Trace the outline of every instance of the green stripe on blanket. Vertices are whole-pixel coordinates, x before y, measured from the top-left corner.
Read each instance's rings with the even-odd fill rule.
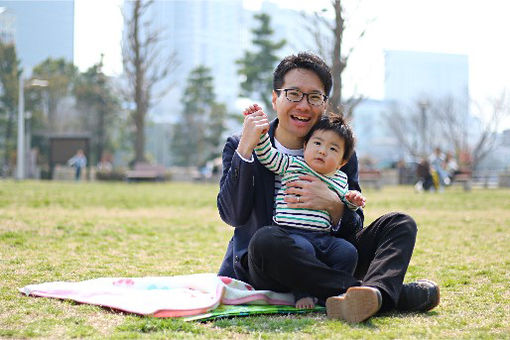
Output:
[[[298,314],[316,312],[325,312],[325,307],[320,307],[318,306],[313,309],[299,309],[291,306],[281,305],[219,305],[218,307],[208,313],[180,318],[185,321],[209,321],[221,318],[267,314]]]

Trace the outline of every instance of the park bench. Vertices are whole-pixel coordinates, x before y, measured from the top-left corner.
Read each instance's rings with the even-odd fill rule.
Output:
[[[472,185],[472,171],[468,169],[461,169],[458,173],[454,175],[452,183],[452,185],[458,184],[456,185],[462,185],[464,190],[467,191],[471,191]]]
[[[128,182],[143,181],[163,181],[165,178],[165,174],[166,170],[165,170],[164,166],[159,165],[155,165],[147,163],[135,163],[133,170],[128,170],[126,173],[126,179]]]
[[[363,188],[370,187],[374,188],[379,191],[382,187],[382,178],[381,171],[377,170],[360,169],[359,174],[359,178],[360,184]]]

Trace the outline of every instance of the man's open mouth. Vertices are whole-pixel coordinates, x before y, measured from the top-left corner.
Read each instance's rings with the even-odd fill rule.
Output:
[[[307,122],[311,120],[311,118],[309,117],[295,115],[291,115],[291,118],[302,122]]]

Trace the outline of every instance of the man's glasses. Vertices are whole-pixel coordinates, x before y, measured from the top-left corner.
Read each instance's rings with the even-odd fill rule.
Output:
[[[276,91],[284,91],[286,99],[292,102],[300,102],[306,94],[308,104],[315,106],[320,106],[324,104],[328,98],[327,96],[320,93],[305,93],[298,89],[291,89],[276,89]]]

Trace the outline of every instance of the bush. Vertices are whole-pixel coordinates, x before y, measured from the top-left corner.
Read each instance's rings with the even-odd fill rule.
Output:
[[[113,170],[111,171],[97,171],[96,174],[96,179],[102,181],[124,181],[125,179],[125,172],[121,170]]]

